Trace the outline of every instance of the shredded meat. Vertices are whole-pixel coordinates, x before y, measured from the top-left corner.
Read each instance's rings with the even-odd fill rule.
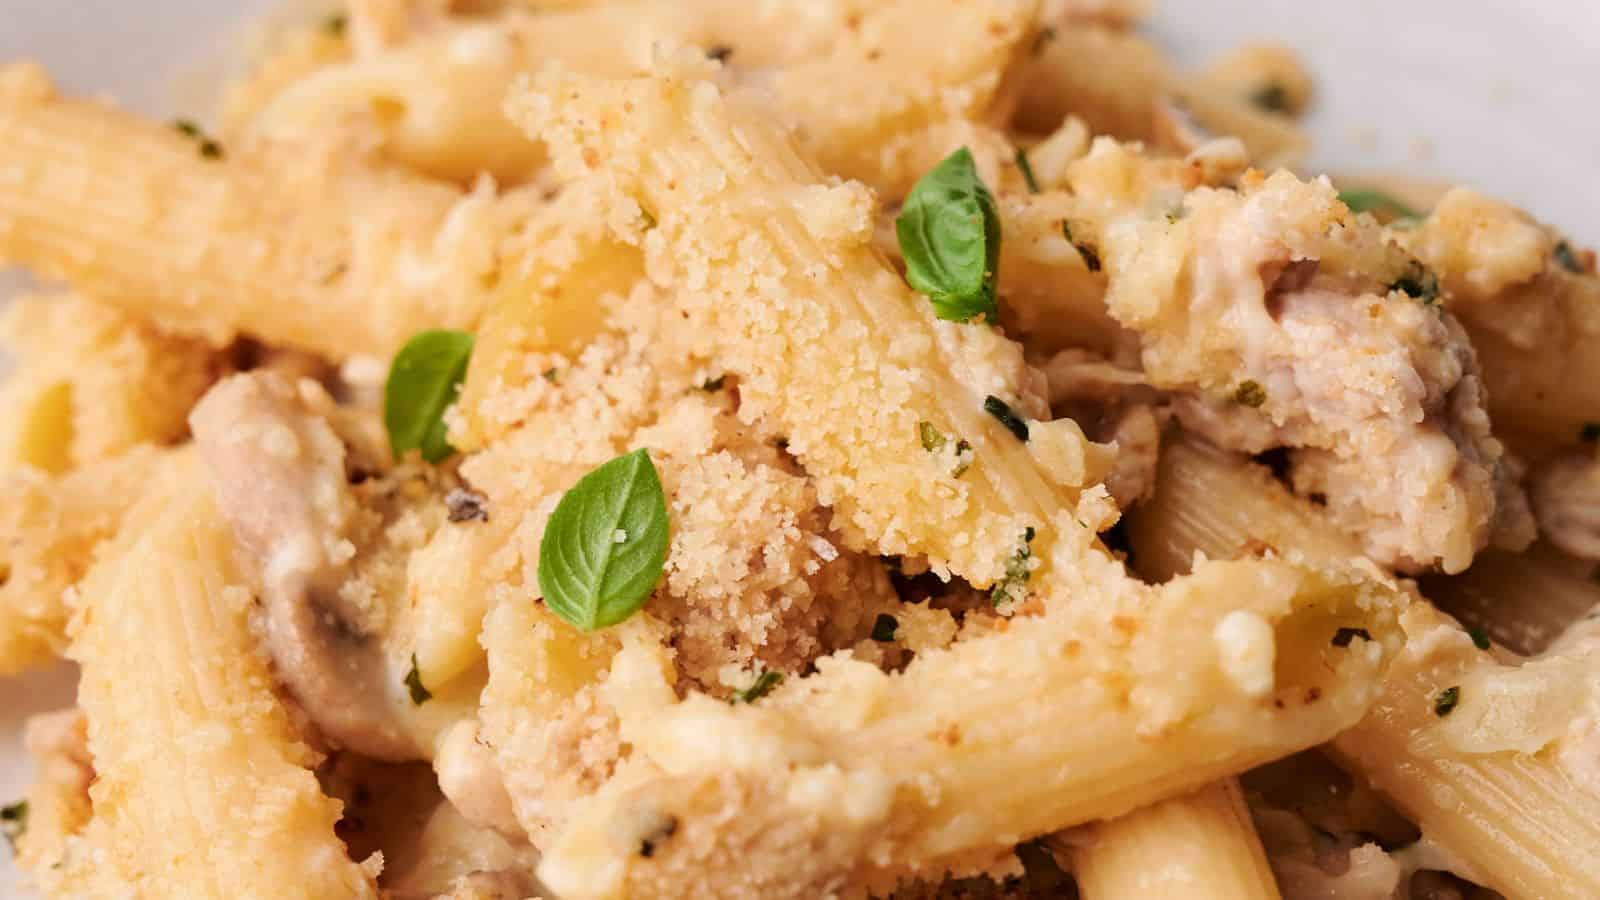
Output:
[[[231,377],[214,387],[192,411],[191,427],[210,468],[220,507],[232,524],[242,551],[254,565],[265,604],[264,637],[280,678],[327,738],[375,758],[396,761],[418,758],[419,748],[400,726],[388,703],[384,659],[371,632],[371,613],[342,590],[356,551],[350,538],[362,513],[346,479],[345,447],[328,422],[334,404],[324,390],[309,380],[292,383],[277,373],[263,372]]]

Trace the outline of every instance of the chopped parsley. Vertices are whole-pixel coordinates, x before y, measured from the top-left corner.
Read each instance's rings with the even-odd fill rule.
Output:
[[[1251,102],[1257,107],[1265,111],[1283,114],[1287,114],[1290,110],[1288,93],[1282,84],[1275,82],[1269,82],[1254,92],[1251,96]]]
[[[1015,154],[1015,162],[1024,179],[1026,185],[1030,194],[1040,194],[1040,189],[1025,149],[1018,147]]]
[[[432,699],[432,693],[427,690],[422,681],[415,653],[413,653],[411,659],[411,668],[404,680],[412,705],[419,706]]]
[[[1586,270],[1585,266],[1571,246],[1566,240],[1562,240],[1554,247],[1553,258],[1567,271],[1574,274],[1584,274]]]
[[[1031,543],[1035,536],[1035,530],[1030,526],[1024,532],[1017,549],[1007,561],[1003,579],[995,585],[991,591],[991,602],[997,606],[1004,602],[1021,599],[1023,589],[1031,577],[1029,562],[1031,558]]]
[[[706,56],[710,59],[720,63],[726,63],[734,52],[734,48],[726,44],[714,44],[706,49]]]
[[[223,158],[224,154],[220,143],[208,136],[197,123],[189,119],[179,119],[174,121],[173,126],[179,133],[197,142],[200,155],[204,158],[212,160],[219,160]]]
[[[1600,423],[1595,423],[1591,422],[1583,425],[1580,431],[1580,439],[1585,442],[1593,442],[1600,441]]]
[[[767,670],[761,674],[749,688],[735,692],[730,703],[753,703],[767,694],[783,681],[784,677],[783,673],[773,670]]]
[[[726,383],[726,375],[720,375],[713,378],[707,378],[700,386],[700,390],[705,392],[712,393],[720,391],[723,389]]]
[[[557,368],[553,367],[542,371],[542,376],[545,380],[553,384],[559,384],[560,373]]]
[[[1389,290],[1398,291],[1429,306],[1437,305],[1439,296],[1439,286],[1436,276],[1419,262],[1413,260],[1408,266],[1405,272],[1389,286]]]
[[[1491,646],[1490,639],[1487,634],[1483,629],[1474,627],[1468,629],[1468,633],[1473,643],[1477,649],[1484,650],[1489,650]]]
[[[482,494],[460,488],[454,488],[448,492],[445,498],[448,520],[453,523],[472,521],[488,521],[487,498]]]
[[[929,453],[940,453],[948,443],[947,437],[930,422],[923,420],[918,423],[918,436],[922,447]],[[971,444],[963,439],[958,439],[955,446],[956,464],[951,474],[955,477],[962,475],[971,465]]]
[[[0,808],[0,832],[15,851],[16,841],[26,832],[29,807],[28,802],[23,800]]]
[[[1029,440],[1029,428],[1026,422],[1014,412],[1008,404],[992,395],[985,397],[984,410],[996,419],[1020,440],[1025,442]]]
[[[894,642],[898,626],[897,619],[891,615],[884,613],[877,616],[871,632],[871,639],[878,642]]]
[[[1460,686],[1452,686],[1440,692],[1434,700],[1434,711],[1437,716],[1442,718],[1448,715],[1457,707],[1460,697]]]
[[[1096,248],[1088,242],[1075,239],[1069,222],[1062,220],[1061,227],[1063,236],[1079,253],[1088,271],[1092,273],[1102,271],[1102,261]]]
[[[1234,401],[1240,405],[1255,409],[1261,407],[1267,400],[1266,390],[1256,380],[1245,380],[1238,385],[1233,396]]]
[[[1394,220],[1417,220],[1423,218],[1421,213],[1388,194],[1382,191],[1367,189],[1353,189],[1339,192],[1338,197],[1353,213],[1371,213]]]
[[[1331,641],[1332,646],[1343,648],[1349,646],[1356,637],[1366,641],[1371,641],[1372,637],[1369,631],[1363,628],[1356,628],[1342,627],[1337,629]]]

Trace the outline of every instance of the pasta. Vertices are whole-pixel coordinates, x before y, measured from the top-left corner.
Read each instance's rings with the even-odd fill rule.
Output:
[[[0,261],[66,285],[10,301],[0,333],[13,365],[0,393],[0,675],[70,659],[82,670],[77,703],[28,724],[35,783],[0,819],[33,888],[46,897],[386,897],[401,900],[1023,897],[1440,898],[1494,890],[1513,900],[1599,894],[1594,773],[1600,474],[1581,391],[1532,350],[1559,334],[1562,361],[1582,356],[1594,257],[1516,209],[1458,188],[1423,216],[1366,202],[1300,166],[1312,79],[1287,50],[1259,44],[1182,72],[1136,30],[1146,5],[1128,0],[352,0],[326,17],[279,27],[222,93],[215,121],[160,123],[60,92],[38,64],[0,60]]]

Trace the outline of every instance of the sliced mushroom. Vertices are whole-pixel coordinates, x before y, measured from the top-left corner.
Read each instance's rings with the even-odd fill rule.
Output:
[[[274,372],[256,372],[232,377],[216,385],[195,408],[189,420],[197,443],[209,466],[220,509],[232,524],[242,554],[254,565],[265,605],[264,638],[280,678],[327,739],[381,761],[421,759],[421,749],[403,728],[390,700],[383,653],[361,610],[344,601],[340,592],[356,550],[348,537],[361,512],[347,482],[344,445],[327,422],[334,402],[320,386],[306,379],[295,383]]]

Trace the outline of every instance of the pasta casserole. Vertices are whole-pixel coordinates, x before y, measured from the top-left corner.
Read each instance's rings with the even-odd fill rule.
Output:
[[[16,858],[40,896],[68,898],[932,898],[1578,898],[1600,896],[1600,370],[1600,286],[1593,253],[1517,208],[1467,189],[1386,192],[1302,170],[1311,79],[1289,52],[1245,46],[1199,72],[1176,68],[1139,33],[1139,0],[350,0],[348,8],[276,28],[204,121],[158,122],[60,91],[37,63],[0,60],[0,258],[45,285],[7,305],[2,328],[13,370],[0,387],[0,675],[71,659],[82,672],[75,706],[28,722],[34,785],[0,814]]]

